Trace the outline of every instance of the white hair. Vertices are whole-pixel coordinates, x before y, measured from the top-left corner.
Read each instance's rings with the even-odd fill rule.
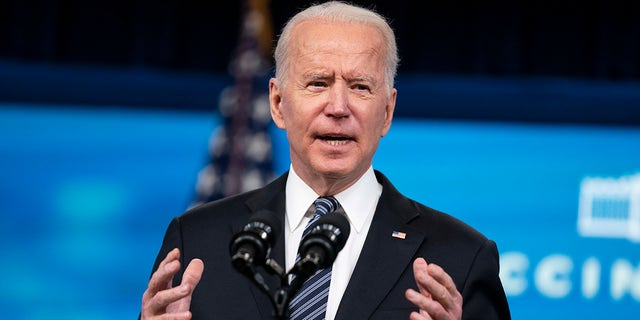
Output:
[[[395,36],[393,31],[383,16],[371,10],[338,1],[331,1],[321,4],[312,6],[296,14],[286,23],[278,40],[275,50],[274,56],[276,68],[275,73],[279,83],[283,83],[289,66],[289,56],[290,52],[289,48],[292,30],[302,22],[312,19],[318,19],[327,20],[332,22],[359,23],[371,26],[379,30],[384,39],[386,48],[385,53],[385,82],[390,90],[393,87],[399,61]]]

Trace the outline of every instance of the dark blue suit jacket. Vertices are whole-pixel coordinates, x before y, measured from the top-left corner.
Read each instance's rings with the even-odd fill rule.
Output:
[[[463,298],[463,319],[510,319],[508,304],[499,277],[499,259],[495,243],[457,219],[422,205],[401,195],[383,174],[376,171],[376,176],[383,189],[366,241],[335,318],[342,320],[365,319],[407,319],[416,308],[403,297],[407,288],[416,288],[412,266],[413,261],[419,256],[439,265],[452,277]],[[228,246],[233,234],[242,228],[252,214],[261,209],[273,210],[284,222],[286,173],[267,186],[250,192],[209,203],[191,210],[170,223],[153,270],[170,250],[176,247],[180,249],[183,268],[194,258],[203,259],[205,267],[201,281],[194,291],[191,308],[195,319],[273,319],[273,308],[267,296],[232,268]],[[272,256],[284,267],[284,237],[281,233],[272,252]],[[266,280],[271,288],[279,288],[277,277],[266,274]],[[406,233],[405,239],[391,237],[393,230]],[[180,275],[174,281],[180,283]]]

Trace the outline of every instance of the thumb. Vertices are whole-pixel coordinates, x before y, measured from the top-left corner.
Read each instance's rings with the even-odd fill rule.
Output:
[[[182,282],[181,284],[187,284],[192,292],[200,281],[204,268],[204,264],[202,260],[196,258],[191,261],[187,267],[183,275]]]
[[[204,263],[199,259],[193,259],[189,264],[184,272],[180,286],[181,293],[183,296],[182,298],[170,304],[167,308],[167,312],[171,313],[176,312],[187,312],[190,308],[191,301],[193,293],[195,289],[201,278],[204,268]]]

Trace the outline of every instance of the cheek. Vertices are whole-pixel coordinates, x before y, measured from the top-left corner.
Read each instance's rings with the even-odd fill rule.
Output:
[[[371,131],[372,138],[378,139],[379,138],[385,134],[385,125],[386,121],[385,114],[383,113],[375,116],[370,119],[370,123],[372,124]]]
[[[288,110],[288,112],[284,118],[284,123],[286,127],[286,130],[289,141],[301,141],[305,139],[310,123],[310,121],[305,119],[301,114]]]
[[[296,116],[292,108],[292,105],[288,102],[285,103],[283,100],[283,102],[280,109],[281,113],[281,122],[283,123],[284,127],[287,131],[292,130],[295,126],[297,122],[296,120]]]
[[[291,132],[299,133],[303,125],[302,126],[303,121],[301,119],[299,115],[293,112],[289,111],[284,117],[284,122],[288,131],[293,131]]]

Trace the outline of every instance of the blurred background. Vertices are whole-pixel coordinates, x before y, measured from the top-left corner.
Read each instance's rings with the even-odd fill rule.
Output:
[[[6,319],[128,319],[137,317],[151,267],[169,220],[197,203],[260,186],[289,168],[287,137],[271,125],[264,94],[271,71],[271,47],[285,20],[310,1],[157,1],[1,0],[0,5],[0,214],[1,272],[6,278],[0,285],[0,306]],[[354,1],[387,16],[397,35],[401,61],[397,79],[398,103],[393,125],[374,160],[374,167],[384,172],[401,192],[423,203],[464,220],[497,242],[501,253],[501,275],[515,319],[631,319],[637,317],[640,299],[640,3],[635,1]]]

